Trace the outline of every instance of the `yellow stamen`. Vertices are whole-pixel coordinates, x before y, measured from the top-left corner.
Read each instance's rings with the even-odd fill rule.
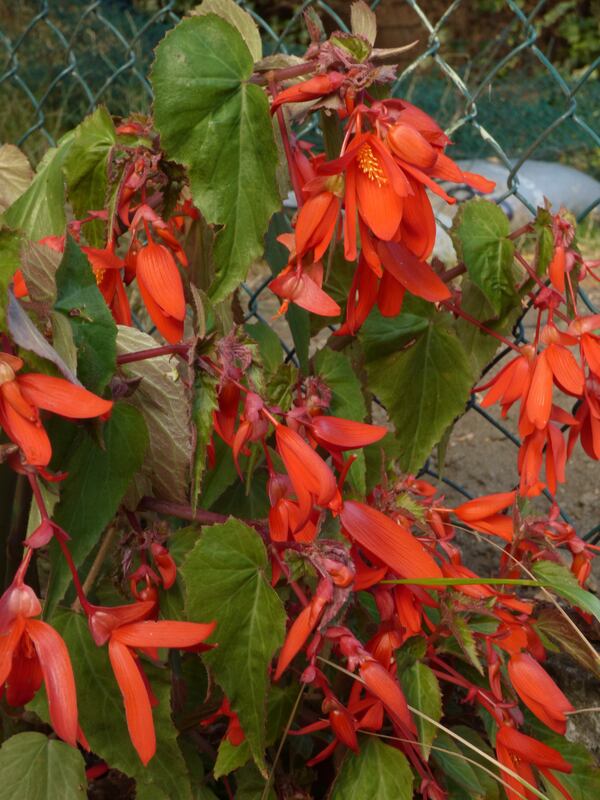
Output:
[[[363,144],[359,149],[357,158],[359,169],[366,174],[369,179],[376,182],[380,186],[387,183],[388,179],[383,170],[378,159],[369,144]]]
[[[98,287],[101,283],[103,279],[105,273],[105,269],[101,268],[99,268],[94,270],[95,277]]]

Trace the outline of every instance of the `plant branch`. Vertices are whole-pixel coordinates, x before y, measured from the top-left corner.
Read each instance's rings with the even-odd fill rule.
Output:
[[[203,524],[213,524],[225,522],[229,516],[214,512],[198,509],[194,510],[188,505],[167,501],[145,496],[141,500],[138,506],[139,511],[153,511],[158,513],[176,517],[190,521],[194,521]]]

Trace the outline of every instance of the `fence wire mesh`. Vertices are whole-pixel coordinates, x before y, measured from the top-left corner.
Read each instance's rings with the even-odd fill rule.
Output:
[[[567,164],[600,179],[600,58],[591,60],[578,44],[573,55],[554,60],[555,38],[551,30],[563,14],[577,12],[577,2],[556,3],[552,0],[452,0],[374,0],[380,24],[378,46],[396,46],[419,40],[399,68],[394,94],[418,104],[440,121],[455,142],[451,152],[453,158],[484,159],[503,170],[503,188],[494,198],[512,218],[535,211],[537,199],[527,172],[532,160]],[[0,140],[17,143],[36,164],[46,148],[101,103],[114,114],[150,110],[153,93],[147,76],[156,44],[195,3],[158,0],[27,0],[18,4],[0,1]],[[347,30],[349,2],[312,0],[301,2],[239,2],[259,25],[266,55],[280,52],[302,54],[308,43],[302,13],[312,5],[324,20],[326,28]],[[514,476],[514,450],[520,443],[513,429],[481,407],[473,394],[461,428],[467,438],[475,416],[513,450],[504,475],[496,473],[486,482],[479,474],[481,462],[469,471],[465,462],[482,444],[477,435],[471,449],[450,461],[440,476],[434,457],[425,464],[423,472],[444,482],[451,490],[470,498],[472,492],[499,490],[490,481],[502,481],[502,489]],[[266,288],[270,276],[265,272],[251,276],[244,286],[246,318],[269,322],[275,306]],[[600,201],[591,181],[577,201],[576,215],[593,237],[593,219]],[[562,517],[588,527],[593,518],[580,513],[572,492],[561,497]],[[516,341],[526,341],[529,327],[527,309],[513,330]],[[289,360],[296,359],[288,330],[276,326]],[[313,122],[301,132],[304,137],[318,141],[321,132]],[[577,464],[576,486],[593,475]],[[593,298],[582,292],[582,300],[595,310]],[[593,539],[600,537],[600,525],[586,535]],[[489,369],[502,360],[506,352],[498,354]]]

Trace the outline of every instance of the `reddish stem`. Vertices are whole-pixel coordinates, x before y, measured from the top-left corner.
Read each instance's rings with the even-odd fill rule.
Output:
[[[192,510],[191,506],[174,502],[161,500],[146,496],[142,498],[138,507],[139,510],[151,511],[176,517],[190,521],[194,521],[204,524],[213,524],[225,522],[228,518],[226,515],[200,509]]]
[[[298,583],[290,578],[290,571],[288,566],[280,557],[275,548],[271,548],[271,553],[278,564],[290,586],[303,606],[305,607],[309,604],[306,596]]]
[[[303,202],[302,193],[302,188],[299,182],[289,138],[282,107],[280,106],[276,109],[276,114],[288,166],[288,170],[296,198],[298,209],[302,206]],[[278,91],[276,82],[271,78],[269,81],[269,86],[272,96],[276,97]]]
[[[171,354],[187,355],[192,345],[184,343],[180,344],[166,345],[134,352],[118,355],[116,360],[118,364],[124,364],[131,363]]]
[[[287,67],[256,74],[251,77],[249,82],[260,85],[269,85],[305,75],[316,70],[318,64],[317,60],[313,60]]]
[[[496,339],[508,347],[521,354],[520,348],[513,342],[507,339],[507,338],[486,326],[478,320],[450,301],[446,301],[441,304],[452,312],[461,317],[471,324],[475,326],[480,330]]]

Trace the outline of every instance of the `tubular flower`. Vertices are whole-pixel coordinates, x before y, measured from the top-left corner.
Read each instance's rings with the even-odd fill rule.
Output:
[[[344,81],[346,76],[341,73],[332,71],[321,75],[317,75],[307,80],[299,82],[290,87],[279,92],[273,99],[271,106],[271,113],[273,113],[282,105],[288,103],[300,103],[319,99],[333,93],[338,90]]]
[[[493,534],[499,536],[507,541],[512,541],[513,535],[513,521],[510,516],[500,513],[514,504],[517,492],[500,493],[488,495],[465,502],[454,509],[454,514],[462,521],[466,523],[475,530]]]
[[[335,477],[330,469],[323,460],[297,432],[283,425],[278,425],[275,432],[277,449],[282,459],[297,497],[302,525],[307,521],[313,505],[328,506],[336,501],[338,493]]]
[[[442,573],[440,568],[415,537],[403,526],[394,522],[381,512],[357,501],[347,501],[343,505],[340,515],[342,527],[349,538],[370,552],[400,576],[406,578],[442,578]]]
[[[568,800],[572,800],[571,796],[560,783],[550,770],[555,770],[567,773],[572,772],[572,767],[557,750],[506,725],[501,725],[496,736],[496,749],[499,762],[512,770],[533,786],[537,785],[531,766],[537,767],[548,781]],[[534,798],[533,794],[510,774],[502,772],[502,778],[507,785],[506,790],[508,800],[517,800],[523,797]]]
[[[277,316],[286,312],[290,302],[294,303],[305,310],[324,316],[338,316],[341,312],[339,305],[322,289],[323,277],[323,268],[320,261],[305,267],[289,265],[268,284],[272,292],[284,300]]]
[[[107,248],[101,249],[89,247],[82,247],[82,251],[86,253],[95,275],[97,284],[115,320],[119,324],[131,326],[132,322],[131,311],[126,293],[121,272],[126,263],[114,253],[114,241],[109,244]]]
[[[0,599],[0,693],[5,687],[7,703],[14,706],[24,705],[30,701],[44,682],[46,689],[50,719],[55,732],[71,746],[76,747],[78,732],[78,718],[75,682],[68,652],[64,641],[50,625],[33,618],[41,614],[41,605],[33,590],[24,584],[22,574],[26,570],[20,569],[9,587]]]
[[[566,729],[566,718],[565,714],[574,710],[571,704],[546,671],[534,658],[527,653],[520,653],[512,656],[508,663],[508,672],[512,685],[522,701],[536,716],[550,728],[563,736]]]
[[[185,648],[199,645],[214,631],[215,623],[200,623],[171,621],[154,621],[142,618],[152,612],[154,601],[143,601],[132,605],[110,608],[95,607],[88,620],[92,635],[98,646],[108,642],[109,659],[123,698],[128,728],[131,740],[142,762],[145,766],[156,752],[156,739],[151,707],[156,702],[151,693],[150,687],[135,649],[141,649],[154,655],[157,648]]]
[[[325,607],[332,600],[332,590],[331,583],[326,580],[321,580],[314,596],[307,606],[301,612],[291,625],[280,653],[274,679],[277,681],[306,642],[308,638],[317,625]]]
[[[0,353],[0,425],[11,440],[21,448],[25,459],[31,466],[44,467],[50,462],[52,453],[50,441],[41,423],[39,410],[47,410],[65,417],[77,419],[91,418],[107,414],[112,408],[112,401],[105,400],[90,392],[63,379],[35,373],[15,375],[23,366],[23,360],[7,353]]]
[[[135,257],[136,276],[142,298],[150,316],[158,329],[168,342],[173,344],[181,341],[186,311],[186,307],[182,280],[173,255],[167,247],[151,240],[138,251]]]

